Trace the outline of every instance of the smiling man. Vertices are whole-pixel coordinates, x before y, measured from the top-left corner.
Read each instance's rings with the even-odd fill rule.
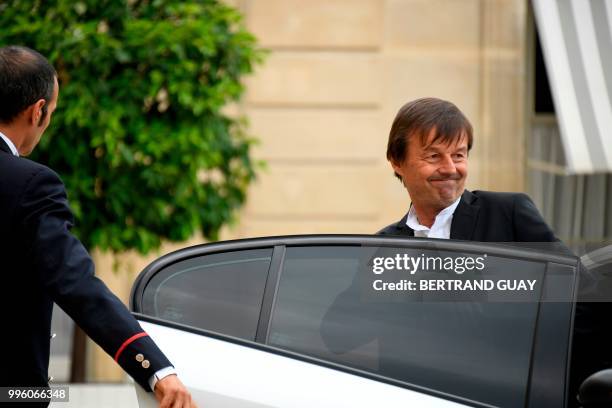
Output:
[[[379,234],[482,241],[489,242],[553,242],[558,241],[528,196],[522,193],[505,193],[482,191],[469,191],[464,188],[468,172],[468,154],[473,144],[473,128],[469,121],[457,107],[450,102],[434,98],[423,98],[409,102],[400,109],[393,122],[388,139],[387,156],[396,175],[407,190],[412,203],[408,212],[401,220],[384,228]]]

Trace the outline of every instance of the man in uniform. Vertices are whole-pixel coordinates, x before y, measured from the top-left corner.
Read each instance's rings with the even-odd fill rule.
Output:
[[[59,89],[56,72],[46,59],[34,50],[18,46],[0,47],[0,252],[2,279],[0,309],[4,312],[0,372],[0,387],[47,386],[52,306],[54,301],[74,319],[76,323],[146,390],[154,392],[162,407],[193,407],[191,396],[178,378],[172,365],[121,302],[94,274],[94,263],[80,241],[70,233],[74,218],[69,208],[64,186],[57,174],[47,167],[24,158],[34,149],[50,122],[57,103]]]

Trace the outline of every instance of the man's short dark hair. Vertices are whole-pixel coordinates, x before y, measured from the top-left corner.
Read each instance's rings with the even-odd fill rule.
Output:
[[[404,162],[407,154],[408,142],[410,137],[419,137],[423,145],[433,128],[436,132],[432,143],[440,142],[448,144],[457,142],[467,135],[469,151],[472,147],[473,141],[473,127],[465,116],[453,103],[443,100],[429,97],[419,99],[406,103],[398,112],[393,122],[389,136],[387,150],[387,159],[398,164]],[[396,177],[401,178],[396,172]]]
[[[53,95],[56,72],[46,58],[36,51],[22,46],[8,46],[0,48],[0,123],[10,123],[25,109],[40,99],[44,99],[46,102],[42,110],[41,122],[46,117],[48,105]]]

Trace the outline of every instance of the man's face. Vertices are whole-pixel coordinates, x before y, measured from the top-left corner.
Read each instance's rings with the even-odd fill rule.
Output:
[[[35,109],[34,115],[36,115],[38,110],[38,120],[33,120],[32,126],[30,127],[30,131],[20,152],[20,155],[25,156],[29,155],[39,142],[44,132],[50,124],[51,117],[56,108],[59,94],[59,87],[57,78],[55,78],[53,95],[47,106],[47,113],[43,118],[42,113],[42,109],[36,108]]]
[[[409,139],[407,156],[403,163],[392,163],[393,168],[401,177],[410,195],[412,202],[419,207],[439,211],[447,207],[463,194],[467,173],[468,145],[467,135],[463,135],[457,142],[446,144],[440,142],[432,143],[436,133],[435,127],[430,132],[424,144],[421,143],[421,138],[414,134]]]

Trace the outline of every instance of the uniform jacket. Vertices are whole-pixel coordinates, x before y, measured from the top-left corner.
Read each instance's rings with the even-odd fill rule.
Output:
[[[0,386],[47,386],[52,305],[56,303],[97,343],[110,355],[146,390],[150,390],[148,380],[157,370],[172,365],[121,302],[94,274],[94,265],[90,256],[78,239],[70,231],[73,221],[64,186],[58,175],[49,168],[24,158],[13,156],[4,141],[0,139],[0,266],[1,283],[0,311],[3,315],[0,354]]]

